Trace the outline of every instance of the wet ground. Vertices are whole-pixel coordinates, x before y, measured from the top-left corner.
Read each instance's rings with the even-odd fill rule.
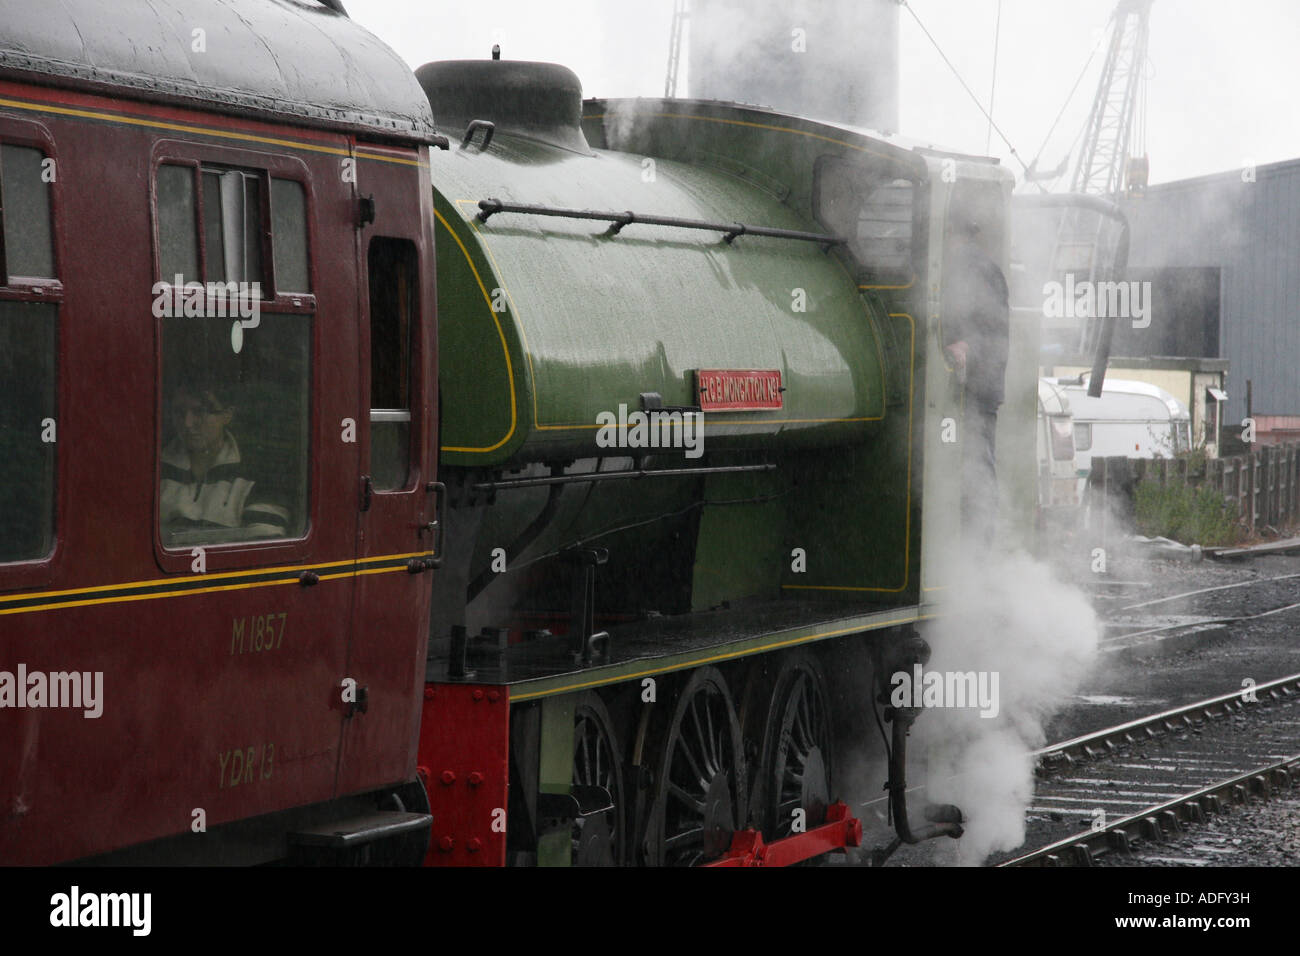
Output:
[[[1258,684],[1300,672],[1300,605],[1300,579],[1300,556],[1272,556],[1228,562],[1204,561],[1198,564],[1131,557],[1110,561],[1111,574],[1089,588],[1102,623],[1109,623],[1098,662],[1084,679],[1076,697],[1046,726],[1048,741],[1060,740],[1241,688],[1249,681]],[[1192,622],[1171,634],[1147,633],[1146,643],[1126,648],[1105,646],[1115,634],[1149,631],[1175,622],[1171,618]]]

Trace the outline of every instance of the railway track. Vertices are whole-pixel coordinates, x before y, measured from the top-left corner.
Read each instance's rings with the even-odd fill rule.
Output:
[[[1036,752],[1039,774],[1034,800],[1028,811],[1027,831],[1038,848],[998,862],[999,866],[1046,866],[1089,865],[1110,854],[1124,854],[1162,843],[1189,827],[1257,797],[1266,797],[1300,783],[1300,673],[1067,740]]]
[[[1103,625],[1107,633],[1099,640],[1099,649],[1105,653],[1158,644],[1170,638],[1182,638],[1205,632],[1218,631],[1230,625],[1252,621],[1300,608],[1300,602],[1290,601],[1295,592],[1287,593],[1287,582],[1300,579],[1300,574],[1293,573],[1206,587],[1113,607]],[[1250,591],[1273,586],[1287,596],[1261,612],[1256,610]],[[1175,605],[1179,613],[1160,612],[1160,605]],[[1124,599],[1121,595],[1113,595],[1107,599],[1113,605]]]

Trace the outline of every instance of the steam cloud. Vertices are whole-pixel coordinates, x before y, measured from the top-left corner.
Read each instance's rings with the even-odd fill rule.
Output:
[[[1032,751],[1045,743],[1045,723],[1076,690],[1097,653],[1098,620],[1083,592],[1058,580],[1047,565],[1022,553],[999,559],[969,557],[959,565],[965,569],[947,590],[944,604],[951,611],[925,632],[933,650],[928,670],[1000,672],[1001,707],[996,718],[982,718],[976,708],[927,709],[913,727],[909,761],[924,760],[927,770],[927,800],[959,805],[967,816],[966,833],[959,841],[944,841],[955,848],[957,864],[978,866],[989,854],[1018,847],[1025,838],[1025,812],[1035,792]]]

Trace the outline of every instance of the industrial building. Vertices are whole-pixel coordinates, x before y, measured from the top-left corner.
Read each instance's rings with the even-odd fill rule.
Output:
[[[1131,226],[1128,278],[1152,282],[1153,307],[1150,327],[1138,330],[1119,323],[1112,351],[1112,366],[1124,365],[1124,357],[1176,356],[1227,360],[1229,369],[1223,418],[1225,427],[1239,425],[1249,412],[1257,420],[1260,441],[1270,441],[1272,426],[1286,427],[1288,418],[1300,421],[1300,265],[1294,252],[1300,242],[1300,163],[1299,159],[1151,186],[1121,202]]]

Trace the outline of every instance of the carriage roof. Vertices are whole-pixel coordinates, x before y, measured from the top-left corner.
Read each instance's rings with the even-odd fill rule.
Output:
[[[427,142],[434,136],[433,117],[410,68],[391,49],[340,11],[314,0],[60,0],[8,3],[0,25],[0,76],[85,87],[129,98],[196,105],[230,112],[382,134],[389,138]]]

